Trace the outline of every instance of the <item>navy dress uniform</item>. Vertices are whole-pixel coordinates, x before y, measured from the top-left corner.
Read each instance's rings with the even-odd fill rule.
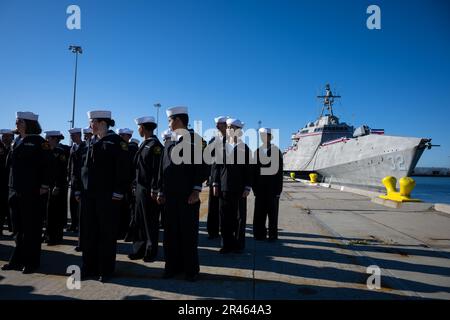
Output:
[[[139,149],[139,140],[135,139],[131,139],[128,145],[130,162],[131,164],[130,178],[131,182],[129,191],[127,195],[128,203],[127,202],[128,218],[127,224],[128,225],[124,226],[126,234],[125,233],[124,241],[128,242],[132,242],[132,225],[135,213],[135,204],[136,200],[135,196],[136,184],[136,177],[135,156]]]
[[[221,232],[223,243],[220,253],[241,252],[245,247],[245,234],[247,214],[247,199],[243,196],[244,192],[250,192],[253,178],[252,154],[248,146],[240,140],[234,143],[227,142],[224,147],[223,154],[223,160],[215,164],[215,174],[213,186],[220,188],[219,200],[221,219]],[[238,129],[242,129],[244,125],[239,119],[228,119],[226,124]]]
[[[220,227],[219,200],[219,198],[213,195],[213,182],[215,174],[215,167],[214,162],[210,167],[210,175],[208,180],[209,188],[208,207],[207,226],[207,230],[209,237],[209,239],[213,239],[219,237]],[[209,146],[212,150],[211,155],[214,159],[216,155],[214,150],[218,149],[223,150],[226,141],[226,137],[222,137],[219,133],[219,135],[213,137],[209,142]],[[216,124],[225,123],[228,117],[223,116],[219,116],[214,119]]]
[[[93,135],[93,133],[92,128],[88,127],[87,127],[82,130],[83,132],[83,138],[85,142],[86,142],[90,141]]]
[[[9,191],[8,183],[9,175],[9,167],[7,164],[7,159],[9,155],[11,149],[11,145],[14,135],[12,130],[6,129],[1,129],[0,133],[2,136],[2,141],[0,141],[0,236],[3,232],[3,230],[5,219],[8,224],[8,229],[11,233],[12,229],[11,219],[10,217],[8,201]]]
[[[84,216],[85,220],[82,225],[84,238],[82,246],[83,259],[82,276],[100,276],[99,280],[104,281],[111,277],[115,269],[117,238],[119,223],[120,205],[128,186],[129,180],[129,172],[128,145],[113,130],[108,130],[105,136],[92,139],[89,143],[84,165],[81,169],[82,193],[82,210],[86,210]],[[92,122],[98,119],[106,121],[112,126],[111,111],[90,111],[87,115]]]
[[[163,141],[164,146],[167,143],[171,142],[172,138],[172,131],[169,129],[164,130],[161,134],[161,137]]]
[[[262,128],[258,131],[263,135],[262,139],[264,143],[255,153],[256,164],[255,169],[255,177],[253,186],[253,190],[255,197],[255,201],[253,227],[255,240],[263,240],[267,239],[267,235],[266,220],[268,220],[268,232],[269,242],[278,239],[278,220],[279,200],[283,185],[283,159],[282,154],[278,147],[270,143],[272,132],[270,128]]]
[[[158,181],[161,156],[164,148],[156,136],[152,135],[143,141],[136,154],[134,160],[135,174],[136,178],[135,183],[135,212],[132,225],[133,251],[128,257],[133,260],[142,258],[147,262],[153,261],[157,256],[158,248],[159,226],[159,206],[155,199],[152,198],[152,194],[158,194]],[[153,117],[142,117],[135,120],[137,125],[149,124],[156,128],[156,123]]]
[[[159,223],[159,227],[160,229],[164,229],[165,223],[165,213],[164,215],[165,210],[165,206],[160,204],[158,204],[159,213],[158,215]],[[170,143],[171,143],[172,135],[172,131],[169,129],[165,129],[161,134],[162,143],[164,147]]]
[[[184,128],[182,136],[174,132],[171,141],[166,141],[160,171],[160,197],[165,197],[165,217],[164,236],[165,278],[169,278],[180,272],[184,272],[187,280],[194,280],[199,272],[198,243],[199,213],[200,201],[190,204],[188,200],[193,191],[201,192],[202,184],[207,178],[207,174],[202,155],[206,143],[200,136]],[[187,107],[174,107],[166,111],[168,118],[183,115],[187,116]],[[184,152],[179,149],[190,150],[190,159],[181,159],[176,156],[184,156]],[[194,160],[196,154],[201,158]]]
[[[71,183],[72,193],[78,206],[77,208],[78,218],[78,244],[75,249],[78,252],[82,251],[83,243],[85,239],[85,234],[86,226],[83,226],[86,221],[87,210],[85,209],[86,203],[81,196],[81,194],[85,194],[86,190],[83,189],[83,185],[81,177],[81,170],[83,166],[87,160],[88,150],[88,146],[91,140],[90,138],[86,139],[87,136],[92,136],[92,128],[83,128],[82,131],[85,137],[85,141],[82,141],[78,147],[73,155],[73,165],[71,168],[70,176]]]
[[[76,166],[80,166],[81,157],[80,152],[85,146],[85,141],[80,141],[77,145],[74,141],[70,149],[68,163],[68,180],[70,189],[69,198],[69,204],[71,224],[69,231],[77,232],[79,225],[79,204],[75,196],[73,187],[74,183],[73,176],[74,178],[74,169]],[[73,128],[67,131],[72,135],[80,135],[81,139],[82,128]]]
[[[40,266],[40,259],[43,216],[45,208],[47,193],[42,193],[43,190],[48,190],[51,182],[51,160],[50,147],[47,141],[38,134],[26,134],[18,139],[14,144],[8,161],[10,166],[9,189],[10,187],[9,201],[12,214],[13,230],[16,234],[15,239],[16,245],[8,264],[2,267],[3,270],[23,268],[23,273],[31,273]],[[22,121],[27,120],[27,123],[35,122],[37,125],[38,115],[31,112],[17,112],[17,121]]]
[[[63,239],[63,232],[66,220],[67,220],[67,193],[68,189],[67,180],[68,156],[68,149],[59,143],[56,147],[52,148],[51,147],[52,161],[51,167],[52,177],[50,184],[50,189],[48,203],[46,221],[46,240],[48,245],[53,245],[60,244]],[[46,139],[52,138],[63,139],[63,135],[58,131],[46,131]]]
[[[127,144],[128,148],[129,168],[129,179],[128,186],[121,204],[119,224],[118,240],[123,240],[128,241],[130,240],[127,234],[129,231],[131,219],[132,219],[134,203],[133,190],[133,185],[135,173],[134,165],[133,163],[135,154],[136,154],[138,147],[135,143],[131,143],[130,139],[133,134],[133,130],[126,128],[121,129],[117,129],[116,132],[123,140]]]

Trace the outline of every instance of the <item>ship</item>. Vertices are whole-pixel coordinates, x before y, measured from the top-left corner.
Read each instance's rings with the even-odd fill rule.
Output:
[[[323,102],[321,114],[316,121],[308,123],[291,136],[292,144],[283,154],[283,168],[285,172],[290,173],[294,172],[298,176],[306,177],[311,173],[318,173],[319,181],[328,184],[343,185],[360,188],[382,190],[383,186],[381,180],[387,176],[394,176],[398,179],[411,175],[425,149],[432,147],[431,139],[399,136],[392,136],[385,134],[384,129],[371,128],[367,125],[356,127],[343,122],[334,114],[333,105],[342,96],[333,94],[329,84],[325,85],[325,94],[317,96]]]

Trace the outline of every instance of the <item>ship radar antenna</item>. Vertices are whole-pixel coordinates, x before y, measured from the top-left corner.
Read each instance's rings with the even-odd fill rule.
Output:
[[[323,104],[321,114],[321,118],[324,114],[324,111],[327,110],[329,115],[333,116],[333,108],[334,100],[337,98],[341,98],[341,96],[339,95],[334,95],[332,92],[329,84],[326,84],[325,89],[325,95],[320,95],[316,97],[323,100]]]

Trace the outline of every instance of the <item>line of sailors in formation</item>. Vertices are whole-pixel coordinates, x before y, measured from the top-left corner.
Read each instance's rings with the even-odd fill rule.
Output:
[[[207,229],[210,240],[222,236],[221,254],[240,253],[244,250],[248,194],[253,190],[255,198],[253,229],[255,240],[277,240],[277,227],[279,198],[282,191],[282,156],[280,150],[271,143],[271,130],[267,128],[260,129],[262,144],[254,154],[239,137],[227,134],[228,130],[243,129],[244,125],[240,120],[223,117],[214,118],[219,134],[208,143],[223,149],[223,161],[211,164],[173,161],[172,149],[184,141],[202,141],[190,144],[192,158],[195,152],[202,152],[206,145],[205,141],[188,128],[189,119],[187,107],[174,107],[167,110],[169,129],[163,132],[163,145],[154,134],[157,124],[152,116],[135,119],[139,134],[144,140],[140,145],[130,140],[133,132],[129,129],[119,130],[117,134],[109,128],[116,126],[110,111],[88,111],[90,128],[69,130],[72,148],[59,143],[65,137],[58,131],[46,131],[46,140],[42,137],[37,115],[31,112],[16,112],[16,131],[3,130],[0,146],[1,183],[0,220],[2,233],[6,219],[16,244],[8,263],[1,270],[20,270],[25,274],[35,272],[39,267],[44,225],[47,245],[61,244],[63,237],[63,229],[67,222],[67,201],[70,207],[71,223],[70,231],[78,231],[79,243],[75,250],[82,251],[82,279],[96,278],[104,282],[112,277],[115,267],[117,239],[133,242],[129,259],[150,262],[157,258],[160,219],[163,223],[164,279],[183,273],[187,281],[195,281],[199,273],[198,243],[200,196],[204,182],[209,186]],[[261,175],[261,168],[271,165],[260,162],[258,151],[279,156],[278,169],[274,175]],[[183,128],[189,136],[176,134]],[[238,163],[235,159],[245,159],[245,163]],[[256,156],[256,163],[250,160]]]

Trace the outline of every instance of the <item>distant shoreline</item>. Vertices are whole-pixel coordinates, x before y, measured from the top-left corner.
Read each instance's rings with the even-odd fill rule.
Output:
[[[429,174],[431,175],[421,174],[414,174],[410,176],[413,177],[428,177],[445,178],[450,178],[450,175],[435,175]]]

